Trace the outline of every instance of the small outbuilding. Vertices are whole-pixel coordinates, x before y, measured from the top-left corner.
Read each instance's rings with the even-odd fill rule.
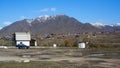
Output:
[[[57,46],[57,44],[53,44],[53,47],[56,48]]]
[[[32,46],[30,45],[35,46],[36,45],[36,41],[32,39],[31,40],[31,36],[30,32],[15,32],[13,35],[14,40],[13,38],[14,45],[17,45],[21,43],[27,46]]]
[[[79,48],[85,48],[85,43],[83,42],[79,42],[78,45]]]

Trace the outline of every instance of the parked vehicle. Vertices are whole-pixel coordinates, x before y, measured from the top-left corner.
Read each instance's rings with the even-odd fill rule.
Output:
[[[22,43],[19,44],[15,46],[18,47],[20,49],[29,49],[29,46],[26,45]]]

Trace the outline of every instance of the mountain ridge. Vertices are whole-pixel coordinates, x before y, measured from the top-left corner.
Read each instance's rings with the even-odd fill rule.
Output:
[[[36,19],[25,19],[18,21],[17,21],[13,23],[8,26],[7,26],[0,30],[0,37],[6,36],[10,36],[15,32],[30,32],[34,35],[43,35],[52,33],[57,34],[66,34],[70,33],[73,34],[87,32],[99,32],[104,30],[98,28],[94,26],[89,23],[84,23],[80,22],[76,19],[72,17],[70,17],[66,15],[57,15],[53,16],[43,15],[45,16],[41,16],[34,18]]]
[[[101,29],[105,31],[110,31],[111,32],[116,31],[120,31],[120,23],[114,24],[112,25],[100,23],[91,24],[97,28]]]

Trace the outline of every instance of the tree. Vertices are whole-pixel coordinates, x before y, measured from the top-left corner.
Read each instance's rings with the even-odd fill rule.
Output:
[[[74,43],[73,41],[73,46],[76,47],[78,47],[78,41],[79,43],[78,39],[75,39]]]
[[[72,40],[68,38],[67,39],[66,38],[64,42],[65,46],[66,47],[72,47]]]

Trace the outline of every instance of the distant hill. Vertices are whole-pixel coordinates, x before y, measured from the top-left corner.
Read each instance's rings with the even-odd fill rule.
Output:
[[[75,18],[67,16],[68,15],[59,15],[53,16],[43,15],[45,16],[41,16],[34,19],[26,19],[14,22],[14,23],[8,26],[7,26],[0,30],[0,34],[1,38],[3,36],[10,36],[15,32],[23,32],[27,31],[26,32],[28,31],[32,33],[34,35],[43,35],[52,33],[56,34],[60,34],[73,33],[71,34],[86,32],[92,32],[101,31],[101,29],[97,28],[92,25],[88,23],[86,23],[84,24],[75,19]]]
[[[120,31],[120,24],[110,25],[108,25],[100,23],[95,23],[97,24],[91,24],[97,28],[101,29],[102,30],[111,32],[116,31]]]

